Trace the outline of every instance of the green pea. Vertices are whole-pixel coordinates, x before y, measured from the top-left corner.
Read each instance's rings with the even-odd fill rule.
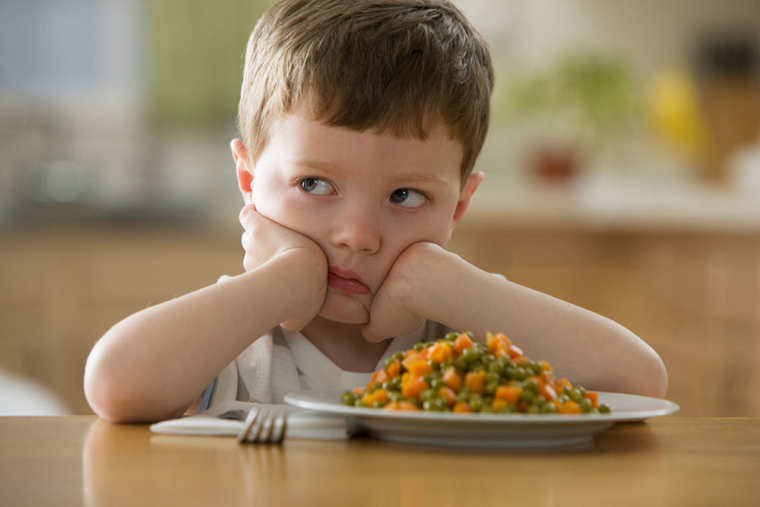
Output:
[[[548,414],[556,413],[556,406],[552,403],[547,403],[541,407],[541,413]]]
[[[587,413],[591,412],[592,408],[592,403],[587,398],[583,398],[580,403],[580,407],[583,413]]]
[[[401,351],[396,351],[398,352],[394,353],[392,357],[394,360],[401,361],[404,359],[404,353]]]
[[[462,388],[457,394],[457,401],[467,401],[469,397],[469,393],[467,389],[466,388]]]
[[[388,394],[390,401],[397,402],[395,401],[400,401],[404,398],[403,397],[400,392],[392,391]]]
[[[577,403],[581,403],[583,399],[585,399],[578,389],[575,388],[570,390],[569,396],[571,400]]]
[[[402,376],[398,375],[397,376],[392,379],[391,379],[390,383],[391,389],[398,391],[400,391],[402,386],[401,385],[401,377]]]
[[[469,399],[469,405],[471,409],[475,412],[481,411],[483,405],[483,401],[481,396],[476,393],[471,393]]]
[[[342,393],[341,398],[342,403],[346,405],[353,406],[356,400],[356,396],[350,391],[346,391]]]
[[[428,389],[423,391],[420,395],[420,399],[424,401],[432,400],[435,396],[435,391],[432,389]]]
[[[521,381],[524,380],[530,376],[528,371],[524,368],[523,367],[519,367],[515,369],[514,378]]]
[[[539,407],[535,405],[531,405],[527,407],[526,411],[530,414],[538,414],[540,411]]]
[[[417,342],[413,347],[414,350],[418,352],[422,351],[425,347],[425,345],[421,342]]]
[[[500,375],[498,373],[489,371],[486,375],[485,379],[487,383],[488,382],[494,382],[498,383],[500,379]]]
[[[565,394],[562,394],[557,397],[557,401],[561,404],[563,404],[569,401],[569,397]]]
[[[445,399],[438,397],[433,400],[434,405],[438,411],[445,411],[449,410],[449,408],[448,404]]]
[[[519,395],[519,399],[529,404],[533,403],[535,399],[535,394],[531,392],[526,390],[522,390]]]
[[[464,349],[460,357],[465,359],[468,364],[473,362],[479,359],[480,355],[476,347],[469,347]]]
[[[452,332],[447,333],[444,337],[445,340],[449,340],[454,341],[458,337],[458,333],[452,331]]]
[[[431,388],[436,389],[436,393],[439,388],[446,386],[445,382],[440,378],[436,377],[431,380],[430,384]]]
[[[535,394],[538,393],[538,383],[533,379],[528,379],[522,384],[522,388]]]
[[[495,374],[500,377],[504,369],[498,364],[499,363],[495,361],[488,364],[488,372],[491,373]]]
[[[468,363],[466,359],[462,355],[454,361],[454,365],[458,370],[462,371],[466,371],[468,366]]]
[[[487,382],[484,388],[486,393],[491,394],[495,393],[499,386],[498,380],[494,382]]]
[[[361,399],[356,399],[355,403],[354,404],[355,407],[364,408],[362,407],[367,407],[367,403]]]
[[[387,403],[387,401],[385,400],[378,400],[373,403],[373,408],[380,408],[384,407]]]
[[[611,412],[610,408],[606,405],[604,404],[600,404],[598,408],[598,409],[601,414],[607,414]]]

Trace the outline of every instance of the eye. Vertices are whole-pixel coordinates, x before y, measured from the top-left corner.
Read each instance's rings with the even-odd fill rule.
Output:
[[[395,190],[391,195],[390,199],[393,203],[403,207],[414,208],[424,205],[427,199],[421,192],[412,189],[404,188]]]
[[[307,177],[302,179],[298,182],[301,189],[310,194],[315,195],[328,195],[333,192],[333,188],[331,184],[324,180],[312,177]]]

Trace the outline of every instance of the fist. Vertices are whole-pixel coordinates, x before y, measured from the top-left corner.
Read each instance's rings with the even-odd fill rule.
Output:
[[[370,309],[370,321],[362,327],[362,335],[367,341],[374,342],[410,333],[420,328],[424,323],[426,316],[422,314],[420,301],[426,288],[432,286],[426,282],[429,255],[443,249],[434,243],[426,242],[418,242],[407,247],[397,258],[373,299]]]
[[[316,287],[315,294],[305,306],[299,305],[294,310],[294,317],[280,324],[285,329],[291,331],[299,331],[319,313],[325,299],[327,279],[327,260],[322,250],[317,243],[305,236],[282,225],[260,214],[253,204],[248,204],[240,212],[239,219],[244,231],[241,237],[241,243],[245,253],[242,265],[247,272],[257,269],[271,260],[282,256],[291,255],[299,257],[295,265],[304,269],[304,279],[301,288]]]

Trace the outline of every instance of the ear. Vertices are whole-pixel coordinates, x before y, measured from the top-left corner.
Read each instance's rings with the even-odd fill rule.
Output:
[[[247,149],[240,139],[236,138],[230,142],[230,147],[235,164],[236,175],[239,187],[245,204],[252,204],[253,200],[252,193],[253,173],[253,169],[250,165]]]
[[[451,233],[459,221],[464,215],[475,192],[484,178],[484,173],[480,171],[470,173],[464,186],[460,192],[460,196],[453,214],[450,232]]]

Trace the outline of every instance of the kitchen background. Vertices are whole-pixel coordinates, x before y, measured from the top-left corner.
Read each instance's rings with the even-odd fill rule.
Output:
[[[457,0],[457,4],[489,40],[497,71],[491,131],[478,165],[487,178],[449,246],[479,266],[618,320],[654,346],[666,361],[671,378],[669,397],[680,404],[685,415],[760,415],[760,125],[760,6],[757,1],[619,0]],[[228,143],[236,135],[235,120],[245,42],[257,16],[272,2],[264,0],[36,0],[4,0],[0,5],[0,413],[91,413],[82,394],[82,373],[89,348],[116,321],[144,307],[213,282],[221,274],[242,270],[237,215],[240,205]]]

